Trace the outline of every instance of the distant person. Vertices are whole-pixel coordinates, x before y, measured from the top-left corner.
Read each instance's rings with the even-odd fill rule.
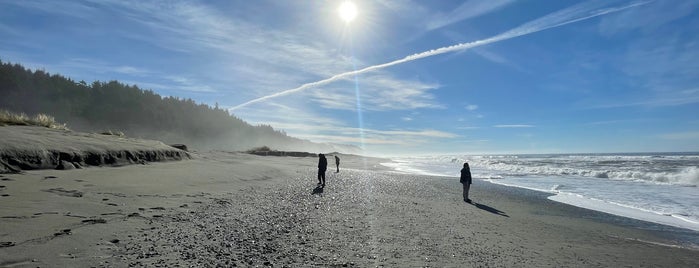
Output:
[[[461,182],[463,186],[463,197],[464,201],[468,203],[472,203],[472,201],[468,198],[470,186],[472,183],[472,179],[470,171],[470,168],[468,163],[464,163],[463,167],[461,170],[460,184]]]
[[[325,173],[327,169],[327,160],[324,154],[319,154],[318,173],[318,177],[319,183],[317,183],[323,187],[325,186]]]
[[[336,154],[334,157],[335,158],[336,166],[337,170],[336,173],[339,173],[339,169],[340,159]]]

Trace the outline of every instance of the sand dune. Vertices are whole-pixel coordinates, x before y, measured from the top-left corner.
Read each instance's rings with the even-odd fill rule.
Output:
[[[119,165],[160,161],[188,159],[190,155],[186,152],[169,146],[157,141],[127,138],[118,136],[89,133],[85,133],[34,126],[5,126],[0,128],[0,173],[17,172],[23,170],[46,169],[71,169],[87,166]]]

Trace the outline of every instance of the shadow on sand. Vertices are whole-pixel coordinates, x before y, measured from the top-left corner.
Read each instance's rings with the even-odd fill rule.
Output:
[[[323,187],[319,185],[313,189],[312,194],[313,195],[319,194],[317,195],[319,195],[323,193]]]
[[[487,211],[494,214],[506,217],[509,217],[506,213],[495,208],[483,204],[475,203],[474,201],[473,205],[480,209]]]

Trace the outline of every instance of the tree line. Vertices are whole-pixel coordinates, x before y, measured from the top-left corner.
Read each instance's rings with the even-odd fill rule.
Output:
[[[104,82],[96,81],[89,84],[83,81],[76,82],[69,78],[41,70],[33,71],[18,64],[0,62],[0,108],[15,112],[30,114],[44,113],[55,117],[56,121],[66,123],[72,130],[95,132],[110,130],[123,131],[127,136],[160,140],[167,143],[186,143],[201,148],[221,148],[233,150],[242,150],[265,145],[273,148],[312,151],[353,150],[357,147],[314,143],[289,136],[282,131],[276,130],[268,125],[253,126],[221,108],[198,103],[191,99],[184,99],[173,97],[163,97],[150,90],[142,89],[135,85],[129,85],[115,81]]]

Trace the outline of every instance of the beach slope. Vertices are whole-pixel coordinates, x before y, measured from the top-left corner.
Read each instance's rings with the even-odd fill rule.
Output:
[[[339,173],[328,171],[326,188],[316,187],[317,158],[264,156],[223,152],[207,152],[195,154],[192,160],[112,167],[65,170],[38,170],[2,175],[0,183],[0,267],[33,266],[81,267],[90,266],[259,266],[294,267],[299,266],[474,267],[579,267],[602,266],[699,267],[698,251],[657,233],[598,220],[610,215],[554,202],[535,192],[476,181],[472,188],[473,205],[461,201],[459,179],[399,174],[386,170],[375,159],[352,156],[343,156]]]

